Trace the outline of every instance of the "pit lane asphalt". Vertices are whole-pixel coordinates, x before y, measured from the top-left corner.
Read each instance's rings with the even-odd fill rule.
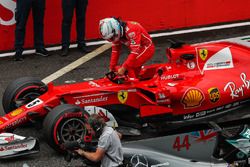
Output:
[[[22,62],[14,62],[11,57],[0,58],[0,99],[2,99],[2,96],[5,89],[10,82],[20,77],[29,76],[34,76],[43,79],[51,74],[83,56],[77,49],[71,49],[69,57],[60,57],[60,51],[51,52],[51,56],[47,57],[43,57],[35,55],[34,54],[25,56],[25,60]],[[30,156],[9,160],[0,161],[0,166],[9,167],[47,167],[51,166],[55,167],[68,166],[81,166],[82,164],[80,160],[74,160],[70,163],[65,162],[62,156],[49,147],[44,140],[42,130],[37,130],[32,127],[23,127],[14,131],[14,133],[25,136],[33,136],[38,138],[40,142],[40,153]],[[159,63],[166,61],[165,50],[168,45],[167,39],[172,38],[178,39],[188,43],[197,43],[223,39],[241,36],[250,35],[250,26],[246,26],[244,27],[232,28],[221,30],[185,34],[173,36],[154,38],[153,40],[156,46],[156,50],[153,58],[147,64]],[[78,82],[83,81],[83,78],[91,77],[97,79],[103,77],[106,72],[108,72],[109,59],[110,55],[110,50],[108,50],[82,65],[59,78],[54,81],[55,85],[63,84],[67,81],[74,81]],[[128,49],[124,48],[123,49],[120,62],[121,60],[122,62],[128,53]],[[3,115],[2,103],[0,102],[0,113]],[[94,50],[97,46],[92,46],[91,49]]]

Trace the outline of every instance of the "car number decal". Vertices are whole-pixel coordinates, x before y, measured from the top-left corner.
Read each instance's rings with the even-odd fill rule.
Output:
[[[30,108],[34,107],[43,103],[43,101],[41,99],[37,98],[35,99],[26,105],[25,107],[29,109]]]

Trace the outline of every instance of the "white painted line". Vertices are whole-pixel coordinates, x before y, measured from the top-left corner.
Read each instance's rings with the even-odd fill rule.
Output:
[[[105,44],[110,42],[104,41],[96,41],[94,42],[87,42],[86,45],[88,46],[92,46],[104,44]],[[56,46],[52,47],[49,47],[45,48],[49,51],[53,51],[62,49],[61,48],[61,46]],[[9,53],[4,53],[0,54],[0,57],[14,56],[15,52],[7,52]],[[31,54],[35,53],[35,49],[31,49],[29,50],[25,50],[23,53],[23,55]],[[71,43],[70,48],[76,48],[77,46],[77,44],[72,44]]]
[[[246,38],[250,39],[250,35],[245,35],[247,36],[242,36],[230,38],[223,39],[210,41],[204,42],[201,43],[204,44],[213,42],[217,42],[226,41],[239,44],[250,48],[250,42],[249,42],[245,40],[242,39]],[[200,44],[199,42],[198,44]],[[196,45],[195,43],[194,45]]]
[[[246,26],[249,26],[250,24],[250,22],[244,22],[240,23],[236,23],[224,25],[222,25],[207,27],[197,28],[185,30],[180,30],[171,32],[167,32],[163,33],[152,34],[151,37],[158,37],[174,35],[189,33],[199,32],[213,30],[223,29],[230,28]]]
[[[200,32],[204,31],[215,30],[229,28],[239,27],[244,26],[249,26],[250,24],[250,22],[244,22],[240,23],[235,23],[223,25],[214,26],[198,28],[191,29],[185,30],[181,30],[169,32],[161,33],[151,34],[151,36],[152,38],[159,37],[174,35],[176,35],[188,33]],[[85,44],[88,46],[104,44],[108,43],[107,41],[101,40],[100,41],[88,42]],[[16,53],[14,52],[7,52],[9,53],[4,53],[0,54],[0,57],[12,56]],[[61,48],[61,46],[56,46],[54,47],[48,47],[47,49],[50,51],[60,50]],[[33,49],[31,50],[26,50],[22,53],[25,54],[30,54],[35,53],[35,50]],[[74,48],[78,45],[75,44],[73,44],[69,46],[71,47],[69,48]]]
[[[42,80],[45,84],[46,84],[53,81],[54,80],[60,77],[66,73],[76,68],[82,64],[88,61],[96,56],[109,49],[110,47],[111,49],[111,44],[109,43],[104,45],[103,45],[90,53],[87,54],[75,61],[61,69],[50,75]]]

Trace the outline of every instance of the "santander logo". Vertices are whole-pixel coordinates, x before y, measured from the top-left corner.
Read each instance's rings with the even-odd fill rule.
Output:
[[[0,147],[0,153],[2,151],[6,151],[18,149],[23,149],[28,147],[28,145],[26,144],[21,143],[19,144],[7,146],[4,146]]]
[[[15,14],[16,2],[13,0],[0,0],[0,6],[4,7],[5,8],[10,11],[13,15],[12,16],[9,20],[4,20],[0,15],[0,25],[11,26],[9,25],[14,25],[16,23],[15,18]]]

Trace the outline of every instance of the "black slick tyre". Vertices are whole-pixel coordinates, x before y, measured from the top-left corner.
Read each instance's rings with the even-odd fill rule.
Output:
[[[22,77],[11,82],[7,87],[3,95],[2,102],[4,110],[4,111],[6,114],[21,106],[30,102],[41,95],[45,93],[47,90],[48,89],[46,84],[42,82],[39,78],[33,77]]]
[[[85,134],[86,130],[85,129],[85,124],[84,126],[86,116],[88,115],[86,111],[83,111],[83,109],[77,106],[69,104],[63,104],[56,107],[51,111],[48,113],[44,120],[43,125],[43,130],[45,138],[50,147],[59,152],[63,152],[61,145],[66,142],[70,142],[78,140],[78,139],[82,139]]]

